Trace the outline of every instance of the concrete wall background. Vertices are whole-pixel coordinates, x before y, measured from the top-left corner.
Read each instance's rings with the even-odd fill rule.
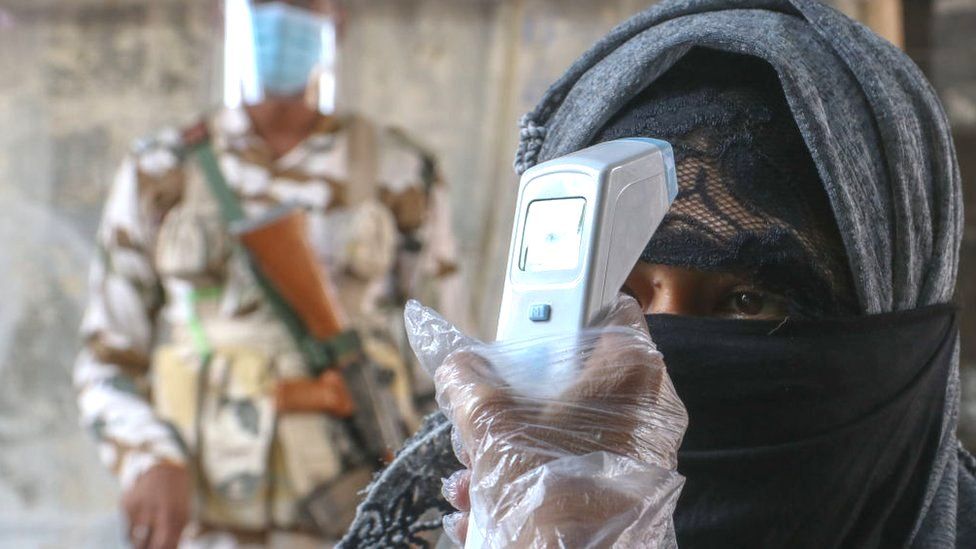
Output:
[[[0,202],[0,303],[0,479],[0,547],[109,547],[119,544],[115,484],[98,463],[89,437],[78,428],[69,371],[78,347],[76,335],[86,283],[85,266],[92,252],[91,238],[114,166],[132,138],[172,119],[174,113],[189,112],[206,97],[205,68],[195,65],[195,50],[206,43],[208,14],[200,2],[11,1],[0,2]]]
[[[215,99],[213,44],[218,13],[215,0],[0,0],[0,243],[0,406],[0,547],[110,547],[120,544],[115,485],[98,464],[92,443],[78,428],[69,371],[78,346],[76,335],[85,288],[85,272],[100,208],[115,166],[131,140],[162,125],[186,122]],[[498,266],[505,257],[516,180],[510,168],[517,138],[516,121],[579,54],[617,22],[652,2],[635,0],[353,0],[344,55],[344,86],[348,105],[409,129],[440,154],[454,191],[455,219],[479,334],[492,334],[500,283]],[[976,166],[965,162],[976,155],[976,54],[976,0],[933,0],[930,41],[915,53],[922,55],[957,129],[964,176],[976,177]],[[959,299],[964,310],[964,361],[970,373],[976,364],[976,201],[967,187],[969,212]],[[971,447],[976,444],[976,376],[967,374],[966,429]]]

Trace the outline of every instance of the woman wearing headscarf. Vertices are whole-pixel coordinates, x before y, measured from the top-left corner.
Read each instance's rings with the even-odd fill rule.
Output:
[[[976,463],[956,439],[959,403],[958,330],[952,305],[962,227],[961,184],[947,119],[931,86],[904,54],[857,23],[818,2],[803,0],[698,0],[661,3],[623,23],[579,59],[523,120],[516,171],[602,141],[629,136],[656,137],[673,143],[680,193],[624,289],[639,301],[653,339],[687,411],[689,426],[677,454],[677,469],[686,479],[672,517],[678,547],[976,547]],[[452,456],[451,421],[435,415],[376,481],[345,541],[352,544],[407,544],[451,507],[438,497],[438,480],[461,468]],[[467,511],[464,482],[477,482],[462,472],[448,483],[452,503]],[[463,406],[447,410],[456,429],[463,431],[466,420]],[[459,367],[448,359],[437,372],[443,398],[446,369]],[[458,451],[468,468],[477,457],[465,448]],[[451,331],[455,349],[471,343]],[[453,519],[445,523],[463,535],[463,522]],[[601,542],[623,546],[624,535]]]

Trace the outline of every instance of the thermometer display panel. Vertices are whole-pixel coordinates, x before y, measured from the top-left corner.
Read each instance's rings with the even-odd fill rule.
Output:
[[[519,259],[519,267],[522,271],[536,273],[558,271],[577,270],[580,264],[586,208],[587,200],[582,197],[569,197],[567,198],[534,200],[528,205]]]

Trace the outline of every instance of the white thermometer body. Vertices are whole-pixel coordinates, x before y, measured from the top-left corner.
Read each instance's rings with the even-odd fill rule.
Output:
[[[612,303],[674,200],[678,190],[672,148],[667,142],[644,138],[626,138],[602,143],[538,165],[526,171],[521,178],[496,337],[497,341],[534,338],[576,332],[587,326],[594,317]],[[520,384],[546,386],[546,378],[558,376],[541,365],[535,372],[518,372],[519,381],[510,380],[515,388]],[[480,549],[486,544],[476,513],[471,513],[465,548]]]
[[[606,142],[538,165],[526,171],[521,179],[496,338],[500,341],[574,332],[586,326],[595,315],[613,302],[677,193],[677,184],[671,146],[663,141],[641,138],[631,138]]]

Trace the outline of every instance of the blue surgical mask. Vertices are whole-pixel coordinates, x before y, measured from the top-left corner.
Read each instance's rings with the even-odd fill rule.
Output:
[[[295,95],[305,90],[312,72],[324,57],[334,55],[333,51],[325,52],[324,48],[334,48],[334,30],[332,21],[313,12],[292,6],[282,2],[269,2],[252,7],[252,21],[257,73],[261,84],[266,93],[278,95]]]

